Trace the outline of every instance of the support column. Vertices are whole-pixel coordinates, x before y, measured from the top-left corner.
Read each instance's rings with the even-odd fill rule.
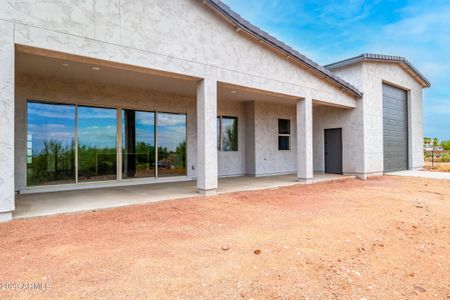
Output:
[[[215,79],[205,78],[198,83],[197,90],[197,188],[200,193],[208,195],[215,194],[218,186],[218,170],[217,137],[217,82]]]
[[[298,100],[297,105],[297,121],[296,125],[297,139],[297,171],[299,182],[307,184],[312,183],[313,177],[313,128],[312,117],[313,119],[312,110],[312,100],[310,96],[304,99]]]
[[[14,81],[14,67],[15,55],[13,34],[14,32],[14,27],[13,23],[0,20],[0,110],[0,222],[8,221],[12,219],[12,213],[15,209],[14,174]]]

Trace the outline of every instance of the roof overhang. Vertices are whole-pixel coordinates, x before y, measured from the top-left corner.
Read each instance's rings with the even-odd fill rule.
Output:
[[[332,70],[348,66],[356,63],[365,62],[376,62],[397,63],[403,68],[423,86],[423,88],[428,88],[432,86],[428,79],[409,62],[406,58],[398,56],[394,56],[378,54],[365,53],[355,57],[347,59],[341,61],[326,65],[325,68]]]
[[[242,31],[252,36],[261,42],[276,50],[288,58],[299,63],[309,70],[338,87],[343,91],[348,93],[356,97],[362,97],[363,93],[357,89],[357,88],[336,75],[326,68],[316,63],[289,46],[285,44],[266,32],[255,26],[243,18],[231,9],[230,7],[218,0],[202,0],[205,5],[211,8],[234,26],[237,32]]]

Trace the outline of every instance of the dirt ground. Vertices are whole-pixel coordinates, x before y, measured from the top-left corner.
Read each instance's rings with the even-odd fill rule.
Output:
[[[0,299],[11,297],[60,298],[240,299],[450,299],[450,181],[384,176],[365,181],[350,180],[306,186],[298,185],[277,189],[236,193],[205,198],[195,198],[86,213],[16,221],[0,224]],[[22,283],[42,283],[41,288],[28,284]]]

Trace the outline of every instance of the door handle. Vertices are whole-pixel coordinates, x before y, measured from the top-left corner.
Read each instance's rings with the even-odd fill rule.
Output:
[[[328,152],[325,152],[325,155],[328,155]]]

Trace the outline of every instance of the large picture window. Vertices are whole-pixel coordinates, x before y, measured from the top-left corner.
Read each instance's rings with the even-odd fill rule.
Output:
[[[228,151],[238,151],[238,121],[237,117],[219,116],[217,120],[218,136],[218,150],[227,152]]]
[[[27,105],[27,123],[28,127],[27,138],[27,182],[28,186],[59,184],[64,183],[75,183],[75,105],[69,105],[42,103],[30,101]]]
[[[116,164],[117,156],[116,140],[117,116],[116,109],[91,107],[83,106],[78,106],[77,116],[78,118],[78,181],[94,181],[111,180],[116,179],[117,168]]]

